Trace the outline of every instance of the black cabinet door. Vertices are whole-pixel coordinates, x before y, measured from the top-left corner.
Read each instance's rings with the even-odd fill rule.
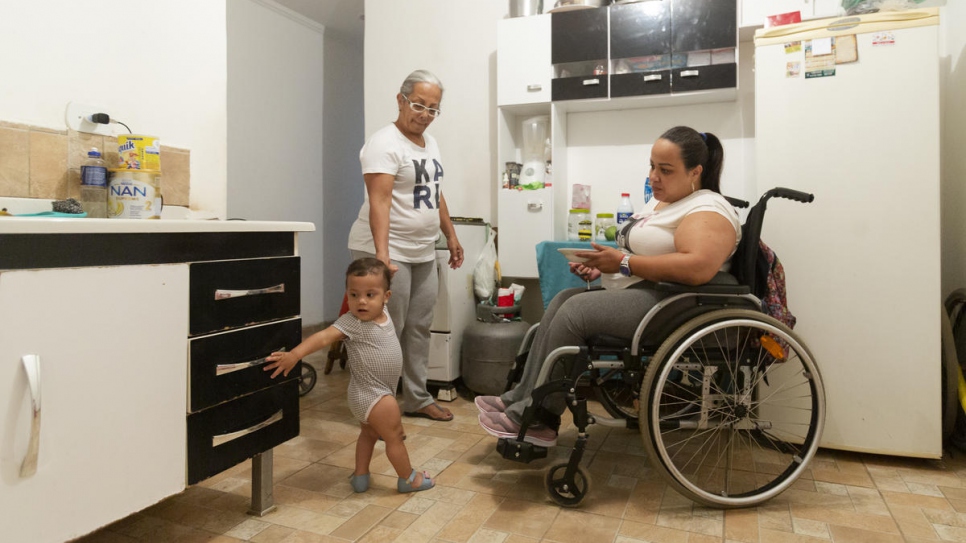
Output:
[[[621,97],[666,94],[671,92],[671,74],[669,69],[659,71],[622,74],[615,74],[611,76],[611,97]]]
[[[737,68],[735,63],[712,65],[694,67],[677,68],[672,70],[673,93],[724,88],[732,88],[737,86]]]
[[[671,52],[671,0],[653,1],[614,5],[610,9],[610,38],[611,58],[615,60],[626,58],[667,54]]]
[[[732,47],[736,47],[737,33],[737,0],[673,0],[672,9],[672,48],[674,52],[681,52]]]
[[[597,60],[606,60],[608,56],[608,42],[607,38],[608,18],[607,7],[553,13],[551,15],[551,63],[556,64]]]
[[[608,75],[595,75],[577,77],[557,78],[552,80],[551,97],[553,101],[580,99],[608,98]]]

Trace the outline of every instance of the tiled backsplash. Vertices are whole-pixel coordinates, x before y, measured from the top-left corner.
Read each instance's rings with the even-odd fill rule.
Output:
[[[118,163],[117,142],[115,137],[97,135],[68,130],[58,130],[0,121],[0,196],[49,199],[58,200],[70,197],[78,198],[80,193],[80,169],[91,147],[98,147],[109,167],[114,167]],[[188,206],[190,183],[190,151],[161,145],[161,158],[162,193],[165,205]]]

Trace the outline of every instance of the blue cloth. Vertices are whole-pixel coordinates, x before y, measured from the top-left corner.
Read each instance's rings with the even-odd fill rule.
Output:
[[[539,280],[543,304],[545,309],[556,294],[562,290],[575,287],[586,287],[586,282],[570,272],[567,258],[556,249],[561,248],[576,248],[592,250],[591,242],[571,241],[544,241],[536,245],[536,252]],[[616,243],[605,241],[597,244],[616,248]],[[600,279],[594,281],[591,285],[600,285]]]

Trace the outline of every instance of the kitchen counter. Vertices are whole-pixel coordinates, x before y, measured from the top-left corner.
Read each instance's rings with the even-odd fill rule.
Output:
[[[96,234],[135,233],[189,233],[212,232],[308,232],[316,230],[314,224],[307,222],[269,221],[165,219],[157,220],[70,218],[0,216],[0,234]]]

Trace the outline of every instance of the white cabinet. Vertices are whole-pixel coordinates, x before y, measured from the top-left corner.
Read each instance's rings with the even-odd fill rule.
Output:
[[[768,16],[799,11],[803,20],[826,17],[833,17],[842,14],[841,0],[742,0],[741,7],[741,27],[759,27],[763,26]]]
[[[549,103],[551,93],[551,14],[544,15],[512,18],[499,21],[498,26],[497,79],[497,101],[499,105],[510,105],[540,103]]]
[[[0,455],[0,531],[5,541],[58,542],[73,539],[185,489],[185,433],[188,265],[182,264],[12,271],[0,273]],[[22,477],[20,473],[32,428],[31,390],[20,358],[33,354],[40,358],[40,396],[39,455],[35,474]]]
[[[499,244],[499,259],[502,275],[508,277],[537,278],[536,245],[540,242],[553,239],[553,187],[535,190],[520,191],[512,190],[499,190],[498,213],[500,227]]]
[[[815,0],[742,0],[741,9],[741,26],[763,26],[768,16],[797,11],[801,12],[802,19],[811,18],[814,13],[814,4]]]

